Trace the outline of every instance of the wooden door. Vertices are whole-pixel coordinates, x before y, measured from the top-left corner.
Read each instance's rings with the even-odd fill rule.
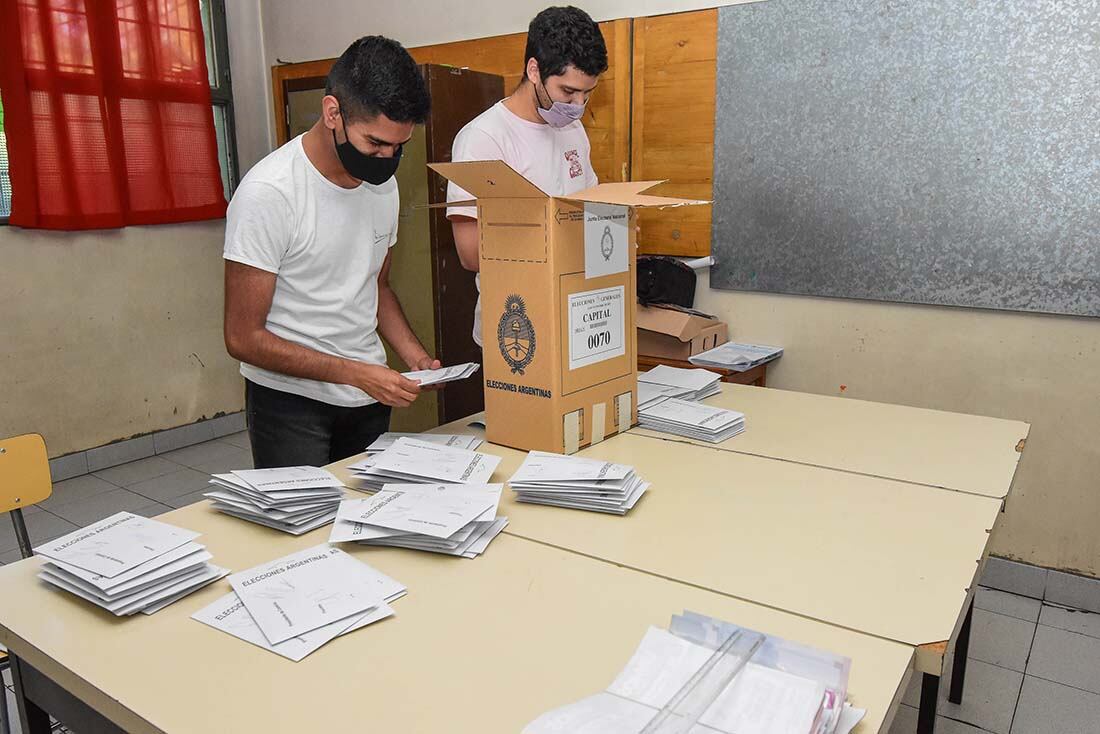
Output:
[[[473,310],[478,296],[473,273],[464,269],[459,259],[445,209],[430,209],[430,233],[432,260],[432,281],[436,300],[435,339],[438,358],[446,365],[481,361],[481,352],[472,339]],[[502,76],[466,69],[432,64],[424,67],[432,99],[432,114],[425,128],[427,157],[430,162],[450,162],[453,140],[462,127],[504,97],[504,81]],[[482,379],[480,373],[475,377],[447,385],[440,395],[440,422],[449,422],[482,410],[484,403]],[[427,169],[429,203],[436,204],[446,202],[446,180]]]

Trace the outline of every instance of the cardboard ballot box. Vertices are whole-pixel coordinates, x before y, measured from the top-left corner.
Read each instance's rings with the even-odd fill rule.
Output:
[[[484,377],[487,438],[491,442],[521,449],[571,453],[636,423],[636,336],[635,209],[642,207],[672,207],[706,202],[650,196],[641,193],[659,182],[606,183],[565,197],[551,197],[500,160],[431,164],[431,168],[475,197],[478,210]]]
[[[639,305],[637,309],[638,343],[638,353],[644,356],[680,360],[686,360],[692,356],[714,348],[728,341],[728,332],[726,323],[706,314],[693,310],[671,305],[656,305],[648,307]]]

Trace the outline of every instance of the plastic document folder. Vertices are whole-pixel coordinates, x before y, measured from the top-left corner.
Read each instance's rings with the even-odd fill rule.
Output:
[[[604,692],[544,714],[524,728],[525,734],[764,734],[848,734],[865,713],[845,705],[850,661],[847,657],[815,649],[688,611],[673,618],[668,631],[650,627],[632,658]]]

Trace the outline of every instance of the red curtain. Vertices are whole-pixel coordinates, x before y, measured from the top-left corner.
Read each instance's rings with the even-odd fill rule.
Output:
[[[224,216],[226,206],[220,173],[199,0],[0,0],[0,89],[3,99],[12,188],[11,225],[52,229],[89,229],[210,219]]]

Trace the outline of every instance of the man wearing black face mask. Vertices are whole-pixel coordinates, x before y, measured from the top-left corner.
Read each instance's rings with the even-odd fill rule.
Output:
[[[425,120],[431,102],[416,63],[397,42],[374,35],[354,42],[331,68],[319,121],[307,132],[262,159],[242,180],[227,213],[225,249],[225,341],[230,354],[242,362],[241,371],[246,380],[246,413],[255,466],[321,465],[358,453],[388,427],[390,406],[405,407],[418,397],[419,385],[387,367],[381,334],[411,369],[439,368],[414,335],[388,282],[390,248],[396,243],[399,205],[395,172],[414,125]]]

